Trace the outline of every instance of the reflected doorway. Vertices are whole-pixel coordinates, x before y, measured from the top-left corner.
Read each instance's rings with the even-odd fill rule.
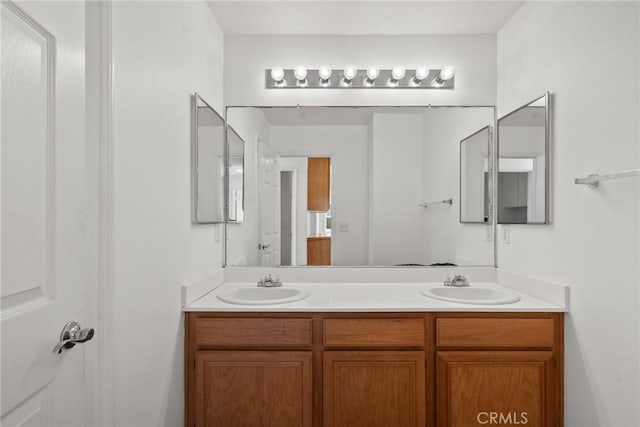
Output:
[[[294,217],[295,219],[294,205],[293,176],[294,172],[289,170],[280,172],[280,190],[281,225],[281,265],[286,266],[295,265],[293,252],[294,242],[293,240],[295,224]]]

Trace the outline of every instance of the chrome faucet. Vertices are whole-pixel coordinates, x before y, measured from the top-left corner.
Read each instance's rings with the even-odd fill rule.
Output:
[[[258,280],[257,285],[259,287],[280,287],[282,286],[282,282],[278,275],[274,278],[273,279],[271,274],[268,274]]]
[[[444,285],[444,286],[461,287],[466,287],[470,286],[469,278],[466,275],[462,274],[451,274],[453,275],[449,275],[445,278]]]

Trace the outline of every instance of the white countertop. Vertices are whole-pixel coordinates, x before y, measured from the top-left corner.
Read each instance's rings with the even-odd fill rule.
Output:
[[[491,286],[518,294],[522,298],[515,303],[499,305],[482,305],[446,302],[422,295],[419,291],[428,287],[442,285],[437,283],[285,283],[283,287],[293,287],[308,290],[311,295],[305,299],[289,303],[269,305],[239,305],[226,303],[216,298],[219,292],[238,287],[256,287],[255,283],[230,282],[222,284],[182,309],[186,312],[442,312],[446,311],[489,312],[566,312],[568,308],[544,300],[511,288],[504,287],[493,283],[472,283],[472,286]]]

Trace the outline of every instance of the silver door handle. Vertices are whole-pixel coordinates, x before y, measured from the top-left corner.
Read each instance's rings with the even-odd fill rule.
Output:
[[[83,343],[92,339],[94,332],[94,328],[88,328],[82,329],[79,323],[75,321],[69,321],[61,331],[59,343],[53,348],[53,353],[61,354],[64,349],[72,349],[76,344]]]

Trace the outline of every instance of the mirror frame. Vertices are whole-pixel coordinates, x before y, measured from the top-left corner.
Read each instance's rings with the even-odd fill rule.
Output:
[[[459,167],[459,223],[464,224],[473,224],[492,225],[493,221],[493,211],[492,207],[493,201],[493,167],[492,169],[493,156],[491,150],[491,142],[493,138],[493,129],[492,125],[487,125],[468,136],[460,140]],[[463,169],[462,158],[463,151],[462,150],[463,143],[465,142],[474,136],[484,131],[486,128],[488,131],[487,145],[488,163],[489,183],[488,187],[489,195],[488,218],[487,221],[463,221],[462,216],[462,206],[463,202],[462,193],[462,173]]]
[[[232,157],[229,145],[230,143],[230,133],[233,133],[242,144],[242,166],[243,170],[242,175],[242,199],[241,204],[244,213],[245,201],[245,174],[244,170],[246,165],[245,159],[246,149],[245,150],[246,144],[243,138],[236,132],[234,128],[225,121],[225,168],[225,218],[227,223],[234,224],[240,224],[244,223],[244,220],[230,219],[230,197],[231,193],[230,182],[230,172],[229,174],[230,162]]]
[[[226,123],[223,117],[208,103],[197,93],[193,93],[191,97],[191,113],[192,117],[191,142],[191,170],[192,214],[192,224],[196,225],[217,224],[224,223],[225,208],[223,207],[222,212],[219,219],[215,219],[212,221],[204,221],[200,220],[198,186],[199,155],[198,154],[198,116],[199,108],[210,108],[213,113],[220,119],[223,133],[223,151],[226,150],[225,137],[225,133]],[[223,164],[226,170],[226,154],[223,154]],[[223,194],[223,204],[226,204],[225,197]],[[205,104],[202,107],[199,103]],[[224,178],[223,180],[223,188],[224,186]],[[224,188],[221,189],[224,193]]]
[[[282,108],[317,107],[330,108],[374,108],[379,107],[404,108],[491,108],[493,112],[490,127],[497,130],[497,106],[488,104],[470,105],[423,104],[409,105],[404,104],[400,105],[358,105],[348,104],[344,105],[308,104],[297,104],[295,105],[228,105],[224,107],[226,127],[232,127],[226,121],[229,109],[242,108],[254,108],[259,109]],[[379,269],[434,269],[446,269],[452,267],[446,266],[409,266],[375,265],[358,266],[346,265],[316,266],[300,265],[263,267],[255,265],[246,266],[232,265],[228,264],[228,238],[227,223],[225,221],[222,268],[259,268],[280,269],[284,268],[299,269],[341,269],[356,268]],[[496,184],[495,180],[491,186],[490,222],[486,223],[477,223],[490,226],[493,246],[492,254],[493,260],[492,264],[473,266],[458,266],[462,268],[481,268],[492,267],[497,268],[497,231],[496,222],[497,216],[493,212],[493,208],[496,204],[497,198]],[[489,154],[491,168],[497,164],[497,145],[495,139],[498,132],[494,132],[490,140],[491,144]],[[228,194],[225,194],[225,209],[228,209]],[[228,185],[225,185],[225,193],[228,193]],[[227,145],[225,140],[225,150]]]
[[[495,137],[496,143],[496,152],[495,156],[496,166],[495,198],[496,214],[496,224],[503,225],[548,225],[551,223],[550,216],[550,170],[551,163],[550,142],[550,101],[551,99],[550,92],[546,91],[543,95],[536,98],[498,118],[496,122],[496,133]],[[544,133],[545,137],[545,208],[545,218],[543,222],[529,222],[523,223],[501,222],[497,210],[499,194],[500,153],[500,122],[518,112],[528,107],[532,104],[544,98],[545,118],[545,129]]]

